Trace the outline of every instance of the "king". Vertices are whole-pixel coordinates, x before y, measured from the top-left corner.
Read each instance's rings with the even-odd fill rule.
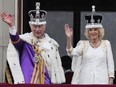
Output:
[[[9,32],[11,41],[10,42],[8,46],[7,53],[7,58],[8,66],[6,72],[7,82],[16,84],[21,83],[41,84],[60,84],[65,82],[65,78],[63,69],[61,63],[61,61],[58,49],[59,45],[57,42],[46,33],[45,34],[46,23],[47,23],[45,19],[46,19],[46,14],[48,13],[44,10],[40,10],[40,3],[37,2],[36,5],[36,10],[33,10],[29,11],[30,20],[29,23],[31,30],[31,32],[20,35],[18,33],[14,25],[13,18],[11,14],[2,13],[1,15],[2,19],[9,27]],[[9,73],[10,72],[12,73]]]

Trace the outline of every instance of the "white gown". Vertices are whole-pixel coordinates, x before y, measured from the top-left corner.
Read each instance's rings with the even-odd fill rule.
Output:
[[[76,63],[78,63],[78,62],[77,59],[79,55],[82,55],[81,60],[81,65],[73,64],[72,68],[74,69],[74,74],[72,80],[72,84],[108,84],[109,78],[109,77],[113,77],[114,79],[114,64],[112,52],[110,42],[107,40],[102,40],[100,46],[96,48],[91,47],[89,43],[89,41],[79,41],[79,42],[75,48],[73,49],[71,53],[67,53],[71,56],[73,56],[73,62],[76,61],[77,61]]]

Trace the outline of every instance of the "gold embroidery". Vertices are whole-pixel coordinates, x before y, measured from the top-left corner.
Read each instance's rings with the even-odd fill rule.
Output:
[[[44,50],[43,49],[39,50],[39,46],[37,44],[36,46],[36,42],[35,44],[34,42],[32,46],[35,53],[34,62],[34,69],[32,75],[32,77],[30,83],[35,83],[44,84],[44,76],[45,70],[46,68],[45,63],[41,55],[41,54]]]
[[[17,41],[12,41],[12,44],[16,44],[20,41],[20,37]]]
[[[30,83],[33,83],[34,81],[34,76],[36,72],[36,64],[34,64],[34,70],[32,74],[32,77]]]
[[[9,84],[13,84],[13,82],[12,77],[10,73],[10,69],[8,68],[8,64],[6,64],[6,68],[5,72],[6,76],[6,79]]]

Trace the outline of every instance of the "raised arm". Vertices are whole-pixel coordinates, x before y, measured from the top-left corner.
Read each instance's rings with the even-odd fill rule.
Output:
[[[67,39],[67,44],[66,49],[69,51],[73,50],[72,49],[72,38],[73,32],[72,28],[70,28],[68,24],[65,24],[64,27],[65,32]]]
[[[14,22],[13,15],[4,13],[3,13],[1,14],[0,15],[3,21],[7,24],[8,24],[9,28],[9,30],[11,41],[15,47],[19,49],[19,47],[20,49],[24,42],[20,39],[20,38],[14,26]]]

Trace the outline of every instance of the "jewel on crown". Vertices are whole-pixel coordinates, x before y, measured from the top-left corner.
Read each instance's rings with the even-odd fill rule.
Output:
[[[30,19],[30,21],[36,22],[40,22],[45,21],[46,16],[47,12],[44,10],[40,10],[40,3],[38,1],[36,4],[36,10],[31,10],[28,12]]]

